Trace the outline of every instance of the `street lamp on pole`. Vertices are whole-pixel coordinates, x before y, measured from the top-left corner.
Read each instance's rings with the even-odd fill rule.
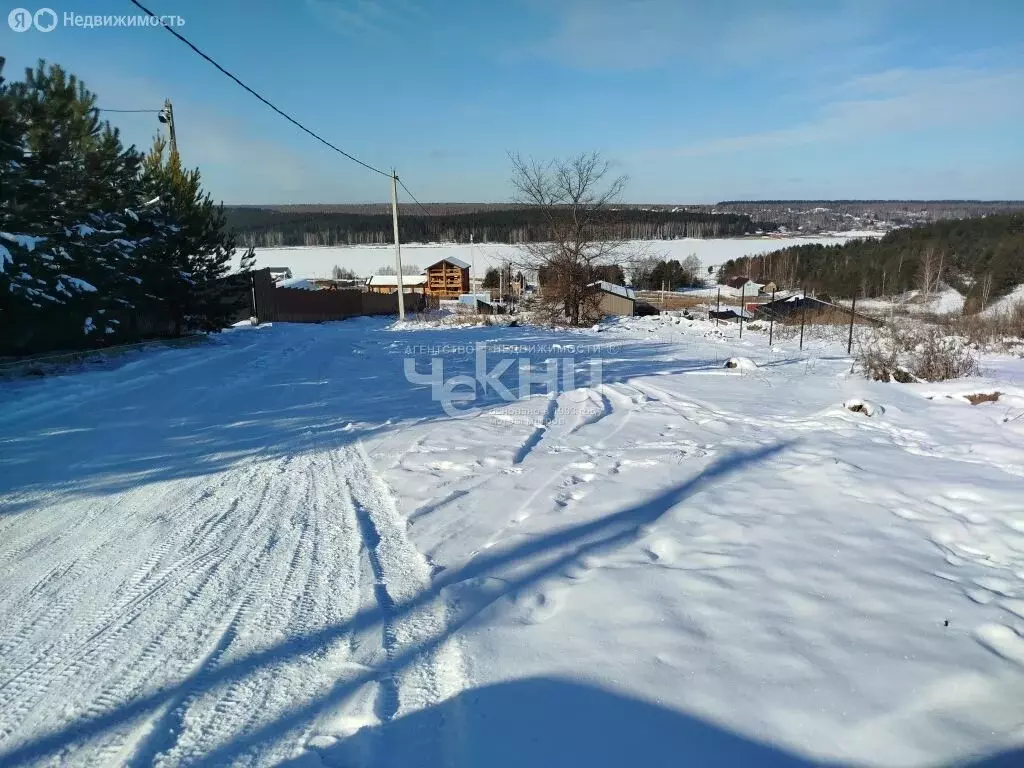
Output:
[[[173,107],[170,99],[166,99],[163,107],[160,111],[158,115],[159,122],[168,126],[170,145],[172,154],[178,154],[176,139],[176,133],[174,119]]]

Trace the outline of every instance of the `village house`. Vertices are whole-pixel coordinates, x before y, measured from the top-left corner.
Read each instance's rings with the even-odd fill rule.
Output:
[[[425,271],[426,293],[439,299],[456,299],[460,296],[470,292],[470,265],[454,257],[448,257],[428,266]]]
[[[765,285],[752,281],[748,276],[736,276],[727,280],[725,284],[732,289],[740,291],[748,296],[756,296],[764,291]]]

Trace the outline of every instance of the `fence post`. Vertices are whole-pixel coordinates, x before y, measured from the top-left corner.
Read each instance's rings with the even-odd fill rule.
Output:
[[[774,315],[775,309],[772,305],[772,309],[770,313],[770,325],[769,346],[771,347],[773,343],[773,337]],[[774,306],[775,300],[775,288],[773,288],[771,301]]]
[[[800,350],[802,351],[804,340],[804,333],[807,305],[806,300],[807,296],[806,291],[806,287],[804,287],[803,292],[800,335]]]
[[[252,316],[256,319],[256,323],[259,324],[259,314],[256,293],[256,286],[255,275],[250,273],[250,283],[252,303]]]
[[[852,347],[854,324],[855,317],[856,295],[854,295],[851,307],[851,313],[848,343],[848,356],[852,351]]]
[[[719,318],[721,303],[721,289],[719,286],[717,293],[716,320],[716,328],[719,324]]]
[[[743,331],[745,308],[745,284],[741,289],[741,300],[739,317],[740,327],[739,338],[742,339]]]

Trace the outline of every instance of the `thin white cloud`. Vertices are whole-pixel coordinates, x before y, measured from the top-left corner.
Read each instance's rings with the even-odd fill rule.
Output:
[[[776,130],[718,138],[694,143],[678,149],[676,154],[689,157],[732,153],[776,147],[861,139],[886,135],[909,134],[934,129],[990,125],[1022,115],[1024,108],[1020,95],[1024,90],[1024,70],[987,71],[949,67],[928,69],[895,69],[861,76],[847,82],[840,90],[842,95],[823,105],[814,119]]]
[[[329,25],[332,29],[347,35],[361,35],[366,34],[389,35],[395,27],[405,23],[410,19],[421,18],[422,12],[412,0],[306,0],[306,7],[317,22]]]
[[[548,7],[555,12],[555,31],[532,49],[534,53],[572,68],[606,70],[641,70],[683,61],[706,68],[761,66],[767,61],[795,63],[828,51],[832,57],[845,58],[844,46],[855,52],[867,34],[879,24],[875,5],[865,2],[843,2],[825,7],[781,8],[768,4],[738,8],[688,0],[556,0]]]

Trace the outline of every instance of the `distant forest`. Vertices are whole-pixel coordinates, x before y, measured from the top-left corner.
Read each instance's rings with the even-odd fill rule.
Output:
[[[810,234],[828,231],[842,231],[872,229],[885,231],[902,226],[916,226],[935,221],[1024,212],[1024,201],[919,200],[763,200],[759,201],[724,201],[713,206],[713,211],[745,214],[756,220],[769,220],[790,230]]]
[[[880,239],[857,240],[838,246],[802,245],[759,256],[731,260],[720,267],[720,280],[745,275],[758,282],[774,281],[778,286],[797,289],[804,287],[839,297],[873,297],[891,295],[914,289],[934,291],[942,284],[950,285],[966,295],[969,307],[977,308],[1024,282],[1024,213],[957,220],[945,220],[917,227],[894,230]]]
[[[393,242],[393,223],[390,213],[358,212],[343,212],[327,210],[225,207],[228,225],[235,231],[240,245],[260,247],[388,244]],[[546,240],[548,235],[539,210],[524,207],[419,216],[405,209],[400,217],[400,237],[403,242],[446,242],[469,243],[471,234],[478,243],[518,243]],[[633,208],[621,208],[612,212],[608,225],[614,236],[643,240],[658,239],[731,237],[778,229],[775,225],[755,222],[746,214],[680,210],[649,210]]]

